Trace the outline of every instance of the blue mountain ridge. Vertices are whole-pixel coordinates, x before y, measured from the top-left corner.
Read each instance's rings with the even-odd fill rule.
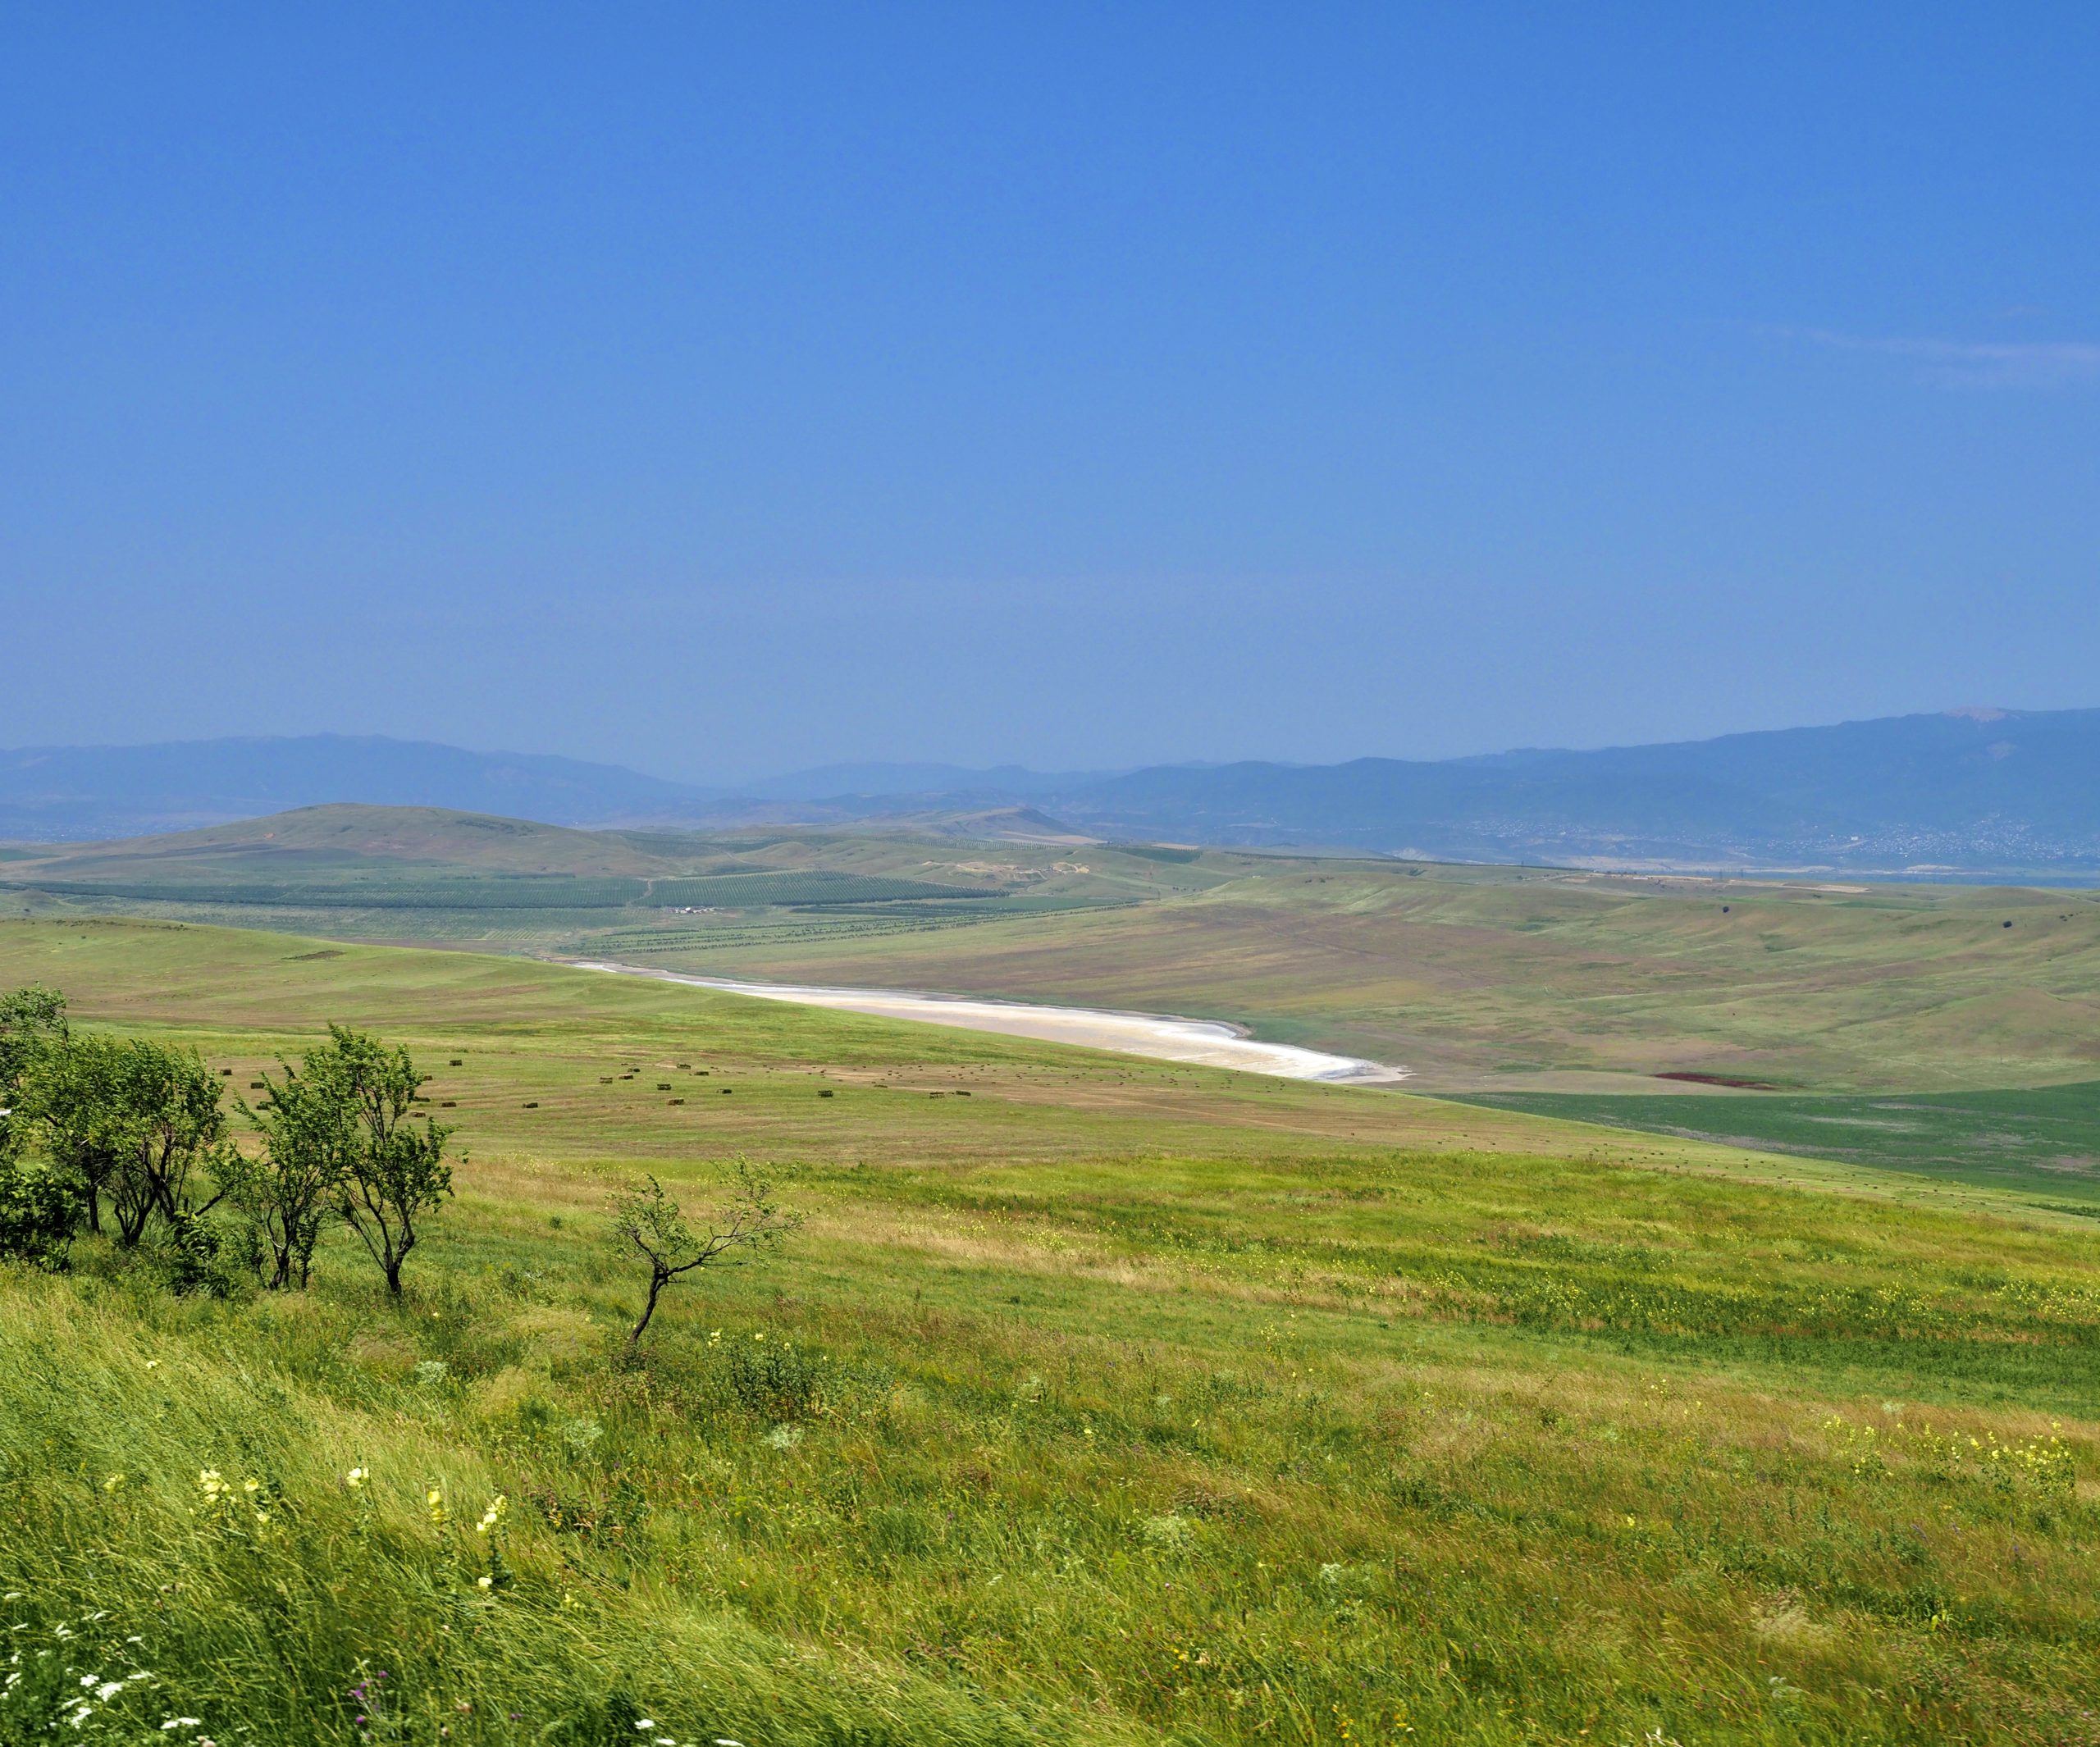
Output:
[[[1792,866],[2077,874],[2100,871],[2100,710],[1961,710],[1597,750],[1523,750],[1432,762],[1369,757],[1322,767],[1264,762],[1154,766],[1111,775],[927,764],[838,764],[724,789],[678,783],[609,765],[359,736],[231,740],[138,747],[35,749],[0,754],[0,837],[50,841],[172,830],[330,801],[439,806],[570,824],[705,824],[754,816],[835,823],[1007,805],[1029,805],[1097,836],[1253,846],[1315,846],[1460,859],[1733,868]]]

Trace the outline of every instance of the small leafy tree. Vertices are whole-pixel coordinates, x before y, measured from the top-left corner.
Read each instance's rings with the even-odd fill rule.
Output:
[[[375,1037],[331,1024],[329,1042],[304,1057],[300,1075],[312,1082],[327,1122],[338,1124],[342,1171],[336,1184],[336,1211],[356,1233],[384,1274],[390,1294],[399,1297],[403,1263],[418,1240],[417,1221],[453,1193],[445,1146],[453,1129],[427,1120],[419,1124],[413,1119],[418,1091],[429,1077],[418,1074],[405,1048],[389,1049]]]
[[[124,1167],[130,1146],[121,1088],[124,1079],[124,1051],[121,1040],[90,1033],[47,1041],[28,1066],[21,1097],[21,1106],[57,1170],[76,1187],[91,1231],[102,1232],[103,1202]]]
[[[266,1093],[257,1106],[242,1108],[264,1138],[260,1157],[236,1157],[227,1177],[229,1197],[249,1230],[258,1257],[267,1265],[269,1289],[308,1288],[313,1253],[324,1216],[338,1203],[350,1174],[359,1129],[340,1054],[332,1043],[296,1068],[280,1059],[281,1081],[264,1074]]]
[[[135,1242],[146,1217],[157,1215],[171,1228],[187,1231],[224,1197],[223,1179],[231,1155],[221,1098],[221,1080],[208,1070],[196,1050],[176,1048],[148,1040],[130,1039],[122,1047],[120,1084],[121,1120],[127,1133],[130,1155],[118,1179],[120,1219],[131,1197],[144,1201],[146,1211],[130,1228],[130,1241]],[[205,1183],[217,1185],[200,1203]]]
[[[0,996],[0,1165],[19,1156],[24,1136],[31,1126],[25,1106],[29,1074],[39,1053],[66,1035],[66,1003],[63,995],[39,985],[30,985]]]
[[[628,1354],[635,1355],[666,1286],[697,1270],[720,1261],[746,1261],[774,1248],[801,1227],[803,1216],[780,1209],[773,1200],[771,1188],[741,1159],[736,1162],[734,1183],[726,1203],[705,1232],[696,1231],[654,1175],[648,1175],[615,1193],[611,1202],[610,1242],[621,1254],[637,1257],[650,1271],[645,1306],[627,1341]]]
[[[24,1079],[23,1105],[54,1167],[72,1185],[84,1208],[89,1229],[100,1232],[105,1197],[122,1248],[135,1248],[157,1216],[171,1228],[193,1228],[220,1198],[219,1192],[207,1193],[230,1158],[220,1082],[195,1051],[146,1040],[58,1033],[41,1046]]]
[[[71,1175],[44,1163],[25,1161],[21,1156],[35,1124],[31,1108],[31,1076],[44,1053],[64,1040],[67,1033],[65,998],[54,990],[33,984],[0,995],[0,1257],[54,1269],[64,1266],[70,1243],[85,1214],[85,1205]]]

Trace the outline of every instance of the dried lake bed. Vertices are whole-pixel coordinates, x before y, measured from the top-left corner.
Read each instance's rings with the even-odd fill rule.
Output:
[[[1152,1058],[1331,1083],[1365,1085],[1395,1085],[1408,1077],[1406,1069],[1253,1038],[1227,1023],[1177,1016],[1046,1005],[923,992],[752,982],[593,960],[570,961],[578,968],[654,978],[755,997],[1064,1043]]]

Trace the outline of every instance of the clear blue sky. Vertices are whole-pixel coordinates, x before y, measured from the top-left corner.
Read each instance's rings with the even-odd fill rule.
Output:
[[[2100,705],[2100,9],[2089,6],[602,6],[105,7],[67,1],[0,16],[0,745],[343,729],[599,757],[694,778],[882,756],[1071,768],[1243,755],[1317,760],[1669,738],[1967,704]]]

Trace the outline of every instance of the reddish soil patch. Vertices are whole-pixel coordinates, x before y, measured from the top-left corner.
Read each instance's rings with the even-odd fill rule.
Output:
[[[1660,1072],[1650,1076],[1660,1079],[1697,1083],[1735,1089],[1776,1091],[1781,1088],[1772,1083],[1713,1074],[1685,1071]]]

